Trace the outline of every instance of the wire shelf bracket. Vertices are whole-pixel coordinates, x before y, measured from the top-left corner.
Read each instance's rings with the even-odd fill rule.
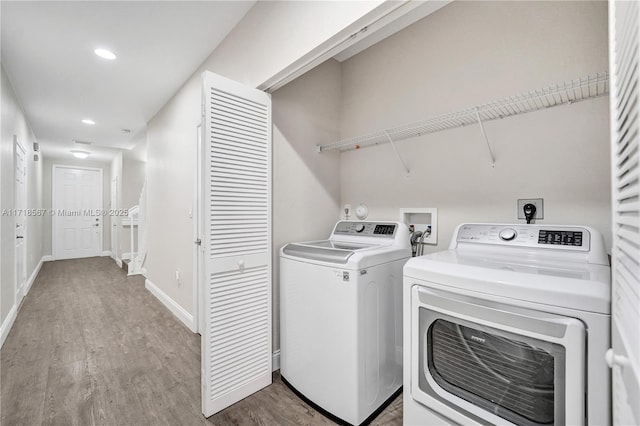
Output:
[[[406,164],[396,146],[389,133],[387,131],[386,135],[390,144],[391,144],[394,150],[396,155],[403,167],[407,175],[410,173],[410,170]]]
[[[405,169],[409,174],[409,169],[401,157],[394,143],[406,139],[450,129],[462,127],[478,123],[488,148],[493,167],[495,160],[483,123],[489,121],[563,105],[609,95],[609,72],[602,72],[557,84],[465,109],[430,118],[425,120],[379,131],[365,135],[354,137],[323,145],[316,145],[315,150],[319,153],[337,149],[342,152],[377,145],[391,143]]]
[[[490,145],[480,114],[479,110],[480,109],[476,108],[476,114],[479,126],[481,130],[484,139],[486,143],[491,161],[491,166],[495,168],[495,158]]]

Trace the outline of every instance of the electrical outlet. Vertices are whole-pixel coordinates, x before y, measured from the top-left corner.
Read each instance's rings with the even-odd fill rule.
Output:
[[[180,272],[179,270],[175,270],[175,279],[176,281],[178,286],[180,286],[181,282],[180,284]]]
[[[544,218],[544,207],[542,198],[535,199],[517,199],[517,215],[518,219],[526,219],[525,217],[523,208],[525,204],[533,204],[536,208],[536,212],[534,218],[532,218],[536,220]]]

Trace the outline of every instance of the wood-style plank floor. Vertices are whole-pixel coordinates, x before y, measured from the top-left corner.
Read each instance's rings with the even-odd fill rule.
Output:
[[[145,289],[143,277],[128,277],[109,257],[45,262],[23,304],[12,329],[0,352],[0,425],[309,425],[330,425],[334,424],[301,400],[283,384],[276,371],[272,385],[207,419],[202,416],[200,408],[200,336],[192,333]],[[377,425],[402,425],[402,400],[399,396],[372,424]]]

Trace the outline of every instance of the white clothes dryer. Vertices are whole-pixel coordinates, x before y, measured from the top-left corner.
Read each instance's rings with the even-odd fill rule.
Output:
[[[282,379],[301,396],[338,422],[359,425],[372,419],[399,394],[402,384],[402,267],[412,254],[407,226],[398,222],[375,222],[339,221],[328,240],[287,244],[280,251],[280,363]]]
[[[609,425],[611,421],[610,373],[605,361],[605,352],[610,346],[610,268],[601,233],[589,227],[573,226],[480,224],[464,224],[457,227],[448,250],[412,259],[405,265],[403,289],[404,323],[404,343],[403,412],[405,425],[496,424],[519,425]]]

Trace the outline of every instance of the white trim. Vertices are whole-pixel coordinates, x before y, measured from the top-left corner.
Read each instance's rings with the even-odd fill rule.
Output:
[[[100,176],[101,205],[104,210],[104,170],[101,168],[75,166],[60,164],[53,164],[51,173],[52,187],[51,212],[55,212],[56,200],[57,196],[56,192],[56,169],[61,168],[74,169],[79,170],[98,171]],[[56,247],[56,234],[57,216],[55,213],[52,217],[52,227],[51,231],[52,235],[52,252],[55,261]],[[104,241],[104,220],[101,221],[99,243],[98,248],[103,247]],[[102,255],[104,257],[104,251]]]
[[[203,222],[202,200],[204,199],[201,188],[203,187],[203,165],[202,160],[204,157],[202,149],[202,124],[196,125],[196,162],[192,211],[193,227],[193,239],[194,243],[193,248],[193,292],[194,331],[202,334],[201,330],[204,326],[204,322],[202,316],[203,309],[199,294],[204,294],[202,287],[204,282],[203,277],[203,264],[204,254],[202,245],[204,238],[200,236],[200,231],[204,229]],[[199,238],[201,241],[201,246],[195,243]]]
[[[123,264],[122,259],[121,259],[117,257],[114,258],[112,257],[117,265],[118,265],[119,268],[122,268]]]
[[[193,316],[189,313],[169,296],[148,279],[145,279],[145,288],[148,290],[181,321],[193,332],[195,333],[194,327]]]
[[[2,347],[14,323],[17,316],[17,311],[15,303],[11,309],[5,320],[0,327],[0,348]]]
[[[29,292],[44,262],[45,257],[43,256],[37,265],[29,278],[25,284],[25,288],[24,293],[25,297]]]
[[[131,260],[131,259],[136,256],[132,256],[132,253],[128,252],[122,253],[121,260]]]
[[[281,350],[279,349],[272,353],[272,371],[276,371],[280,369],[280,360]]]
[[[103,257],[111,257],[112,253],[111,251],[103,251],[101,255]]]
[[[54,261],[54,259],[52,255],[46,255],[42,257],[42,261],[45,262]]]

